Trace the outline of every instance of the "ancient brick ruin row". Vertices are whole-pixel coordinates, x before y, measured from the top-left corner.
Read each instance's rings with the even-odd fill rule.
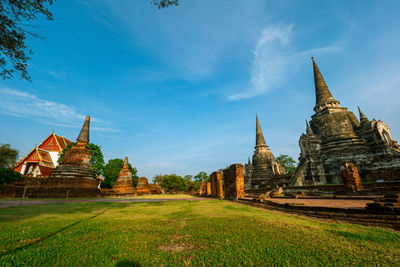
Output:
[[[199,194],[201,196],[207,196],[222,199],[232,200],[236,200],[245,197],[244,179],[243,164],[233,164],[228,168],[222,171],[218,171],[211,173],[210,178],[210,182],[207,183],[203,182],[200,187]]]

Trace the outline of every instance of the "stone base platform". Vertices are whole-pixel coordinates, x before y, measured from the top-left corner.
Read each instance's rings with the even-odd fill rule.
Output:
[[[112,189],[101,189],[101,193],[103,197],[135,197],[138,195],[136,191],[137,190],[115,190],[114,188]]]
[[[68,165],[64,165],[56,168],[53,171],[49,177],[51,178],[64,179],[64,178],[71,179],[91,179],[97,182],[96,178],[96,174],[94,170],[92,169],[80,166]]]
[[[100,189],[98,189],[98,181],[93,179],[81,178],[26,178],[22,180],[9,185],[4,185],[0,186],[0,197],[19,198],[23,196],[25,189],[25,198],[54,198],[87,197],[101,197]]]
[[[252,199],[247,198],[243,198],[236,201],[235,202],[252,206],[273,210],[307,216],[338,221],[343,221],[358,224],[372,226],[389,227],[400,231],[400,210],[392,210],[380,209],[374,210],[366,208],[365,205],[361,208],[362,203],[354,204],[354,202],[348,203],[343,207],[339,206],[346,203],[332,202],[330,204],[324,200],[326,204],[318,206],[315,202],[313,206],[308,203],[304,203],[304,199],[302,203],[280,203],[267,199],[262,202],[257,202]],[[330,200],[334,202],[339,200]],[[289,199],[292,201],[295,199]]]

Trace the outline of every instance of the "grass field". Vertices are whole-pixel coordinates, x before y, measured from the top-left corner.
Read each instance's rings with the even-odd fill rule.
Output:
[[[339,224],[283,214],[218,200],[204,200],[200,201],[180,201],[129,203],[78,203],[42,205],[0,209],[0,265],[24,265],[111,266],[146,266],[150,265],[179,266],[227,265],[231,266],[244,265],[277,265],[281,266],[328,265],[377,265],[400,266],[400,234],[393,231],[348,224]]]
[[[196,198],[196,196],[194,196],[186,194],[156,194],[152,195],[145,195],[133,197],[123,197],[121,198],[132,199],[180,199],[184,198],[187,199],[192,198]],[[41,198],[24,198],[23,201],[27,201],[48,200],[64,200],[61,198],[47,198],[45,199]],[[0,198],[0,202],[5,201],[21,201],[21,198]],[[75,200],[86,199],[88,198],[68,198],[68,200]],[[113,197],[106,197],[112,199]],[[114,197],[116,198],[118,198],[119,197]]]

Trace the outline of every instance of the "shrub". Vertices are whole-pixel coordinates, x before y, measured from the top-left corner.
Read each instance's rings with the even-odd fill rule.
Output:
[[[15,181],[21,180],[23,177],[24,176],[17,172],[16,172],[11,169],[7,168],[0,168],[0,184],[7,184],[11,183]]]

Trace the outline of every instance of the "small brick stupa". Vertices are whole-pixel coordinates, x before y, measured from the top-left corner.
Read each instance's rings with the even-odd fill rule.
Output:
[[[92,155],[90,150],[87,146],[89,143],[89,136],[90,116],[87,116],[77,140],[77,144],[72,145],[72,147],[67,150],[61,163],[51,174],[48,178],[57,181],[58,187],[63,187],[70,190],[70,196],[96,196],[100,195],[100,190],[98,189],[99,183],[96,177],[96,173],[93,168],[92,161]]]
[[[125,157],[124,163],[123,167],[119,173],[118,177],[112,189],[117,195],[130,196],[137,196],[136,189],[133,184],[132,179],[132,173],[129,169],[128,162],[128,157]]]
[[[140,177],[138,181],[137,188],[136,188],[138,195],[149,194],[151,194],[150,188],[149,186],[148,179],[145,177]]]

